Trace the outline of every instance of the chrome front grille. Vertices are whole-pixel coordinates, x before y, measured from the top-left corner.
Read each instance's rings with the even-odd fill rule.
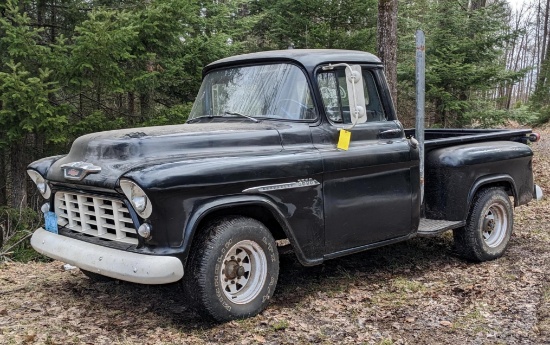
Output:
[[[120,200],[112,198],[94,196],[83,194],[64,192],[57,192],[55,196],[55,212],[58,217],[58,224],[74,231],[93,236],[105,239],[132,244],[137,244],[138,242],[136,230],[128,210],[124,203]]]

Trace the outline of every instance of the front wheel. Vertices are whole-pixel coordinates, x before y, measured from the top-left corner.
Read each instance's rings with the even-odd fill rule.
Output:
[[[486,261],[495,259],[501,257],[507,248],[513,229],[513,206],[507,193],[502,188],[488,188],[479,192],[475,197],[468,216],[467,222],[465,227],[454,230],[454,235],[455,247],[459,255],[467,259],[475,261]]]
[[[271,234],[263,224],[255,219],[234,216],[220,219],[208,224],[199,234],[194,243],[187,267],[184,280],[186,291],[191,297],[193,306],[200,314],[221,322],[253,316],[265,309],[275,289],[278,277],[279,267],[279,259],[276,244]]]

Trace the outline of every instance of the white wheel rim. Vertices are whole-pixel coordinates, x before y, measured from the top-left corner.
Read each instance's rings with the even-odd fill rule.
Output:
[[[266,280],[267,274],[267,258],[262,248],[255,241],[245,240],[237,243],[230,248],[226,254],[221,268],[219,274],[220,283],[225,296],[229,300],[233,303],[238,304],[247,304],[259,295]]]
[[[508,226],[508,221],[507,212],[503,205],[496,203],[490,205],[485,214],[482,224],[482,232],[483,238],[486,244],[490,247],[495,247],[499,246],[502,242],[506,235],[507,230]]]

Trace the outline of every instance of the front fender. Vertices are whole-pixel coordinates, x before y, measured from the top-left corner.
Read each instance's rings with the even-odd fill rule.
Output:
[[[28,169],[32,169],[37,171],[41,176],[46,177],[49,170],[53,163],[54,163],[58,160],[66,156],[67,155],[59,155],[57,156],[47,157],[36,161],[29,164]]]
[[[185,226],[184,231],[184,239],[183,246],[184,252],[189,253],[191,249],[191,245],[194,237],[202,220],[210,214],[216,211],[231,207],[240,206],[258,206],[263,207],[269,211],[279,224],[290,242],[299,261],[305,265],[310,266],[322,263],[323,257],[315,258],[307,257],[295,235],[295,233],[287,220],[288,216],[278,207],[276,203],[265,196],[261,195],[237,195],[218,198],[203,203],[199,205],[194,209]]]

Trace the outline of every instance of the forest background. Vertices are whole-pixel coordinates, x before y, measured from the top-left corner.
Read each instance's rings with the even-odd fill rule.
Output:
[[[184,123],[201,81],[201,69],[210,62],[231,55],[265,50],[295,48],[335,48],[375,52],[383,59],[400,119],[407,127],[414,124],[415,29],[421,28],[426,32],[427,60],[426,94],[428,127],[495,127],[509,125],[535,125],[550,120],[549,0],[525,0],[523,6],[513,6],[502,0],[206,0],[0,0],[0,259],[29,260],[33,251],[14,251],[14,248],[27,247],[24,240],[39,221],[37,210],[43,201],[25,172],[27,164],[39,158],[68,152],[73,139],[87,133],[120,128]]]

